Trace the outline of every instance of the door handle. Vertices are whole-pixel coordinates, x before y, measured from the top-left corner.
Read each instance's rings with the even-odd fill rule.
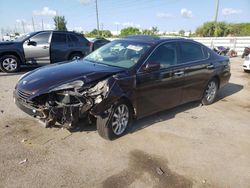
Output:
[[[49,48],[49,46],[44,46],[41,48],[45,49]]]
[[[180,76],[184,74],[184,71],[177,71],[179,72],[175,72],[174,75],[176,76]]]
[[[207,66],[207,69],[213,69],[215,67],[213,66],[215,65],[211,64]]]

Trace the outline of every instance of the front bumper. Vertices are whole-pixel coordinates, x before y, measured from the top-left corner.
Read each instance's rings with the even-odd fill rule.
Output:
[[[39,110],[31,106],[25,101],[21,99],[14,93],[14,101],[18,108],[22,110],[24,112],[28,114],[33,117],[42,117],[43,115],[43,113]]]

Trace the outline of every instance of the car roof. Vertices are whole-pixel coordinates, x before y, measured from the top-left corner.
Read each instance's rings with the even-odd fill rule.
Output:
[[[136,41],[139,42],[153,44],[157,44],[162,42],[173,41],[194,41],[191,39],[180,37],[160,37],[156,36],[142,35],[131,35],[133,36],[128,36],[121,39],[122,40]]]

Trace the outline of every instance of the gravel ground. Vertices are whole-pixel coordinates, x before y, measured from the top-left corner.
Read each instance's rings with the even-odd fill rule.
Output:
[[[239,58],[231,59],[232,71],[231,82],[219,92],[218,101],[210,106],[201,106],[197,103],[190,103],[149,117],[136,122],[132,131],[128,135],[111,142],[100,138],[94,126],[88,126],[83,130],[71,133],[64,129],[55,128],[45,129],[33,118],[28,116],[15,106],[12,97],[14,86],[21,74],[8,74],[0,73],[0,183],[0,187],[79,187],[102,187],[106,188],[119,187],[236,187],[250,187],[250,125],[249,121],[250,113],[250,73],[244,73],[241,67],[243,61]]]

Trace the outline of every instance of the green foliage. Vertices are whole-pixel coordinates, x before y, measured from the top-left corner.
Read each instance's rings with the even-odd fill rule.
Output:
[[[157,35],[159,31],[157,27],[152,27],[152,29],[146,29],[142,30],[141,34],[144,35]]]
[[[112,35],[111,31],[107,30],[99,30],[99,33],[97,29],[95,29],[90,32],[85,34],[87,37],[95,38],[102,37],[108,38],[113,36]]]
[[[125,37],[126,36],[133,35],[137,35],[141,34],[140,30],[138,28],[132,27],[129,27],[122,29],[120,33],[120,36]]]
[[[184,30],[180,30],[179,33],[180,36],[184,36],[185,35],[185,31]]]
[[[195,36],[208,37],[222,37],[231,35],[232,36],[250,36],[250,23],[245,23],[235,24],[231,23],[229,24],[225,22],[216,22],[218,23],[212,22],[205,22],[202,26],[197,28],[195,34],[197,35]]]
[[[67,31],[67,27],[66,26],[67,22],[64,17],[65,16],[56,16],[52,19],[54,19],[55,29],[55,30],[62,31]]]

